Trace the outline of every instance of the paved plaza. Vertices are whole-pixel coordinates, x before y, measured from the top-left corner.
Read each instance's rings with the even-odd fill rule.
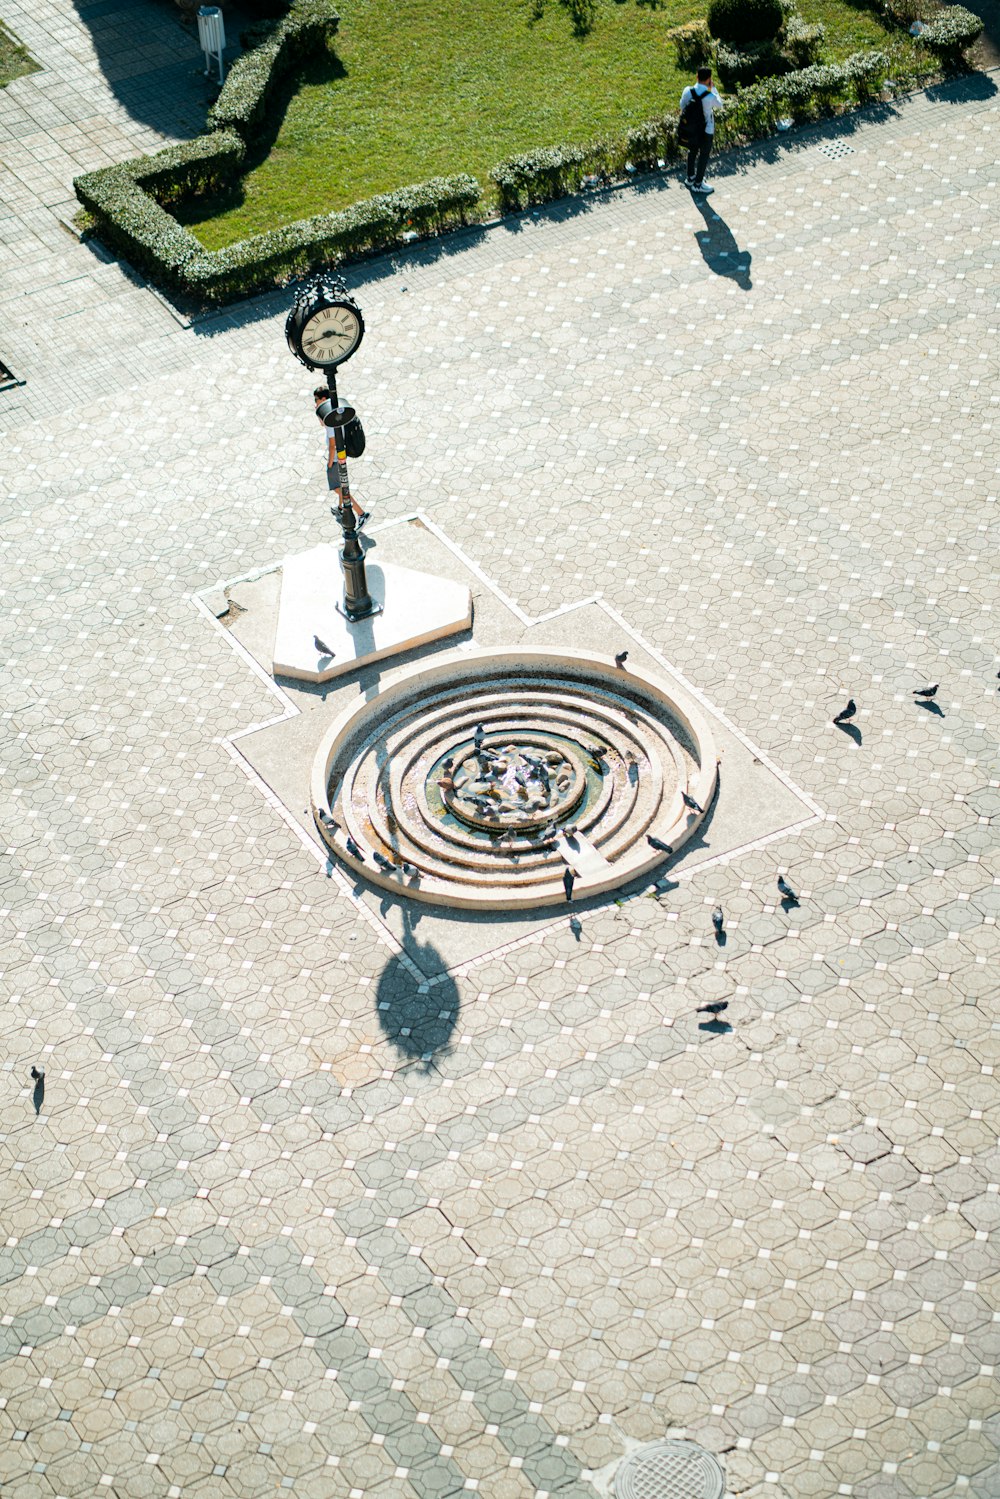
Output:
[[[3,1114],[0,1490],[19,1499],[250,1499],[281,1492],[299,1499],[579,1499],[608,1493],[613,1466],[639,1444],[670,1433],[716,1452],[740,1499],[995,1499],[1000,1492],[997,1293],[1000,845],[997,406],[999,94],[988,73],[719,162],[716,196],[700,205],[666,177],[348,269],[369,330],[340,387],[364,417],[370,448],[351,470],[386,556],[421,525],[475,576],[482,627],[507,610],[525,631],[572,632],[576,604],[605,652],[628,647],[682,676],[741,747],[746,768],[721,786],[717,843],[644,890],[524,924],[478,919],[458,961],[441,961],[447,917],[390,909],[323,861],[294,807],[241,752],[248,731],[296,710],[305,724],[335,710],[318,689],[275,688],[243,639],[239,598],[286,555],[333,538],[309,377],[283,345],[284,292],[187,326],[134,277],[58,225],[76,163],[53,169],[49,204],[29,153],[16,158],[23,198],[6,209],[3,357],[27,383],[1,393]],[[752,794],[752,765],[806,804],[782,820]],[[0,110],[37,108],[46,72],[0,93]],[[859,707],[849,733],[830,724],[851,695]],[[179,131],[136,120],[138,145]],[[25,224],[52,250],[23,259]],[[781,903],[779,870],[801,899]],[[941,682],[930,706],[911,692]]]

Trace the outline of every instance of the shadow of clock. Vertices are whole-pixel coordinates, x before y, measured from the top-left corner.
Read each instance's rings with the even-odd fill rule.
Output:
[[[379,977],[376,993],[376,1013],[380,1027],[386,1038],[404,1058],[421,1062],[426,1069],[451,1049],[451,1039],[458,1020],[460,1000],[456,981],[446,972],[443,958],[432,945],[418,942],[409,926],[403,942],[403,952],[390,958]],[[431,982],[423,975],[435,972],[439,975]],[[415,975],[411,964],[419,971]]]

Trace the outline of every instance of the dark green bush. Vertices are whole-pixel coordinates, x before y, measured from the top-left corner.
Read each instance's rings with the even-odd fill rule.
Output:
[[[780,0],[710,0],[707,17],[708,28],[712,36],[721,41],[739,46],[774,38],[781,28],[784,18]]]
[[[982,18],[959,5],[944,7],[920,33],[917,40],[920,45],[926,47],[947,60],[957,62],[966,48],[972,45],[983,31]]]

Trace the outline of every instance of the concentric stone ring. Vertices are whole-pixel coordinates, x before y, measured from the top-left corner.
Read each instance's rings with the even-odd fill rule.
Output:
[[[717,756],[707,723],[697,705],[672,682],[617,669],[612,659],[571,652],[460,651],[390,675],[376,698],[342,712],[325,737],[313,767],[312,798],[317,828],[337,858],[378,885],[436,904],[486,908],[529,908],[565,900],[563,881],[567,866],[575,873],[574,899],[585,898],[630,882],[663,863],[662,844],[678,849],[703,819],[682,797],[708,809],[717,783]]]

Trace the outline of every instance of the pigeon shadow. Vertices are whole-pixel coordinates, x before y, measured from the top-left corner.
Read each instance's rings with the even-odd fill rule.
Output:
[[[716,932],[715,937],[716,945],[721,948],[723,948],[727,945],[728,937],[727,933],[724,930]]]
[[[45,1079],[43,1073],[36,1079],[33,1091],[32,1100],[36,1116],[39,1116],[45,1095]]]
[[[916,706],[920,709],[934,716],[942,718],[946,716],[942,708],[936,702],[930,701],[922,701],[918,700]]]
[[[847,737],[853,741],[857,747],[861,748],[863,741],[861,730],[856,726],[852,724],[835,724],[834,726]]]
[[[699,1022],[698,1029],[703,1032],[714,1035],[724,1035],[732,1033],[734,1027],[728,1022],[715,1017],[707,1021]]]
[[[787,914],[799,908],[801,903],[797,898],[791,897],[783,897],[780,902],[782,910]]]
[[[453,978],[445,970],[445,959],[430,943],[417,943],[408,920],[402,951],[390,958],[379,978],[376,993],[376,1013],[383,1035],[407,1060],[420,1060],[428,1069],[436,1059],[449,1052],[460,1009],[458,988]],[[439,976],[430,982],[422,976],[436,970]]]
[[[744,290],[749,291],[752,287],[750,269],[752,256],[748,250],[741,250],[729,227],[719,214],[712,209],[705,198],[694,197],[695,205],[705,222],[705,229],[695,232],[694,236],[706,265],[714,274],[731,279]]]

